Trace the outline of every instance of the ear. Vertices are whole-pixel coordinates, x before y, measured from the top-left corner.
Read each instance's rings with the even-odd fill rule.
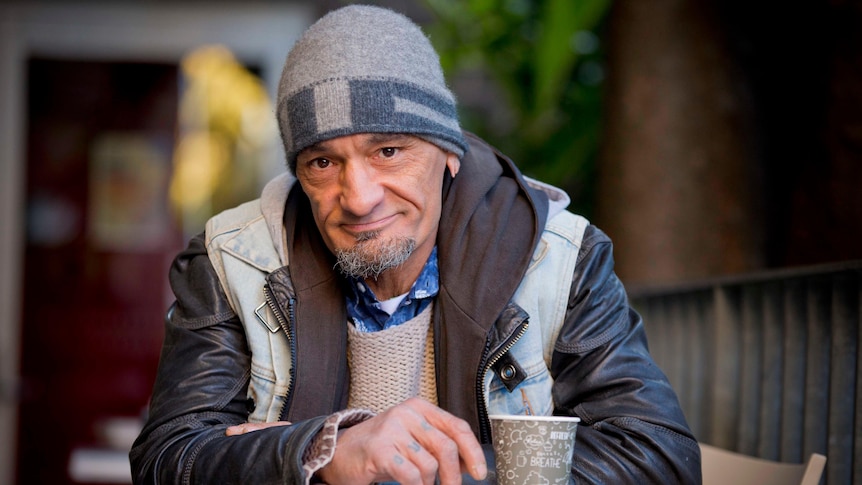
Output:
[[[457,174],[460,168],[460,158],[455,154],[447,151],[447,158],[446,165],[448,168],[453,179]]]

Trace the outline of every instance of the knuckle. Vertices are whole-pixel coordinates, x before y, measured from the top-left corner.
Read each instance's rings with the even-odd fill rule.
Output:
[[[438,466],[437,461],[432,458],[424,458],[426,459],[417,460],[415,463],[419,472],[420,477],[424,483],[432,483],[437,474]]]
[[[408,411],[399,406],[395,406],[385,411],[386,412],[373,419],[379,419],[380,424],[385,428],[390,427],[400,428],[408,415]]]
[[[453,440],[447,440],[442,450],[446,457],[453,460],[458,461],[459,451],[458,445]]]
[[[414,462],[419,469],[422,470],[423,474],[436,474],[438,467],[438,463],[436,459],[431,455],[426,453],[420,456],[414,457]]]
[[[442,436],[435,440],[434,446],[437,456],[442,460],[450,461],[458,458],[458,446],[456,442],[444,436]]]
[[[457,432],[465,434],[472,434],[472,429],[466,421],[456,418],[455,417],[456,421],[454,427]]]

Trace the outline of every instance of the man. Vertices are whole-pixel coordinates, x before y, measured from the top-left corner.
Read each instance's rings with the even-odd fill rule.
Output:
[[[595,483],[699,483],[699,452],[667,380],[649,358],[641,318],[628,307],[625,291],[613,272],[610,240],[583,219],[563,210],[569,199],[559,190],[524,178],[510,160],[459,127],[454,99],[446,87],[435,51],[417,26],[399,14],[378,7],[349,6],[324,16],[303,35],[288,55],[279,88],[277,114],[291,172],[271,181],[259,199],[216,216],[176,259],[170,278],[177,300],[168,313],[164,347],[147,423],[130,454],[137,483],[365,483],[391,481],[410,484],[491,479],[483,444],[491,443],[488,414],[567,414],[581,417],[571,474],[577,481]]]

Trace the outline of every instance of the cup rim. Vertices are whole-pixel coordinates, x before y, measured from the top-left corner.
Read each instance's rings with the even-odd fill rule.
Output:
[[[582,420],[578,417],[568,416],[547,416],[525,415],[512,415],[494,414],[488,416],[490,420],[510,420],[533,421],[557,421],[578,423]]]

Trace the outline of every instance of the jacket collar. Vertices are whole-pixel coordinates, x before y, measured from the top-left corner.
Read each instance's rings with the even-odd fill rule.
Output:
[[[297,180],[290,172],[285,172],[269,181],[263,189],[260,199],[262,213],[269,233],[280,259],[282,266],[288,266],[288,255],[286,249],[286,231],[283,223],[286,201],[291,188]]]

